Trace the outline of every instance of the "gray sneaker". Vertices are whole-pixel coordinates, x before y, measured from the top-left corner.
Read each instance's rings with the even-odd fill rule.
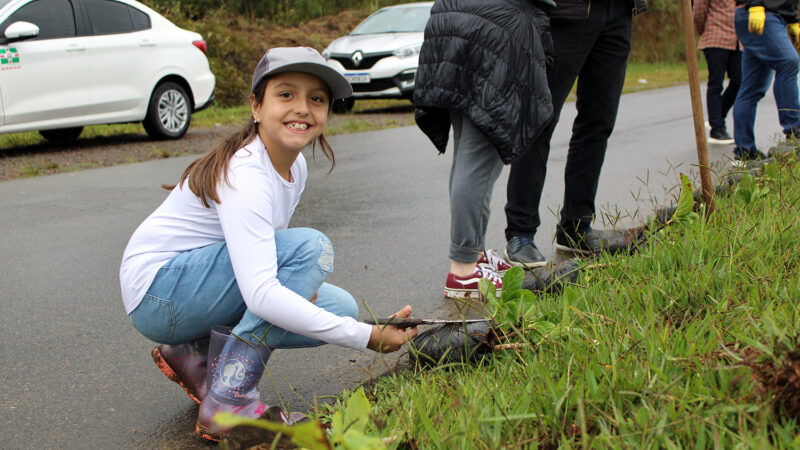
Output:
[[[529,269],[543,266],[547,264],[546,258],[540,252],[530,236],[514,236],[508,241],[505,252],[506,260],[511,264]]]

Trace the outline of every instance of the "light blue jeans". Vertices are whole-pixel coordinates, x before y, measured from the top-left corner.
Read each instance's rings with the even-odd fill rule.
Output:
[[[226,245],[222,242],[176,255],[160,269],[141,303],[129,316],[133,326],[148,339],[165,344],[183,344],[209,336],[212,325],[233,326],[232,334],[276,348],[294,348],[318,346],[324,342],[286,331],[265,321],[247,309],[237,284]],[[355,299],[345,290],[324,282],[333,268],[333,249],[327,237],[319,231],[307,227],[275,231],[278,270],[277,277],[281,284],[308,300],[317,292],[316,305],[336,315],[357,318],[358,311]]]
[[[787,136],[795,133],[800,127],[800,103],[798,91],[798,55],[787,33],[786,24],[783,17],[767,12],[762,36],[748,31],[749,14],[746,7],[738,7],[735,14],[735,27],[737,35],[743,46],[741,83],[734,105],[734,135],[736,147],[735,154],[740,155],[757,150],[755,141],[754,128],[757,105],[768,89],[774,72],[773,92],[778,110],[779,122]]]

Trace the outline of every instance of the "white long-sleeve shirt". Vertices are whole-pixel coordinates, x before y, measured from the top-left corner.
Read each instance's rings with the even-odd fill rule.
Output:
[[[318,307],[280,284],[276,276],[278,271],[274,230],[286,229],[303,191],[307,175],[306,160],[301,153],[291,167],[292,182],[286,181],[276,171],[259,137],[252,142],[237,152],[231,159],[227,174],[229,183],[221,182],[217,187],[220,203],[210,201],[211,208],[204,207],[201,201],[188,187],[188,182],[176,186],[164,201],[134,232],[125,250],[120,270],[120,280],[124,306],[128,314],[135,310],[146,293],[160,268],[173,257],[180,253],[224,241],[227,245],[238,286],[248,309],[263,319],[286,330],[333,344],[364,350],[373,327],[349,317],[340,317]]]

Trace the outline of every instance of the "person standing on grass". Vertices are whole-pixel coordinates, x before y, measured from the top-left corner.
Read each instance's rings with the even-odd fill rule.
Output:
[[[774,75],[773,92],[778,110],[779,122],[787,139],[800,137],[800,102],[798,88],[798,55],[795,47],[800,47],[800,26],[797,15],[798,0],[736,0],[735,27],[739,39],[743,46],[742,65],[742,82],[734,104],[734,137],[735,141],[734,160],[739,161],[762,159],[766,157],[756,146],[754,128],[757,104],[764,96]]]
[[[454,138],[453,158],[449,181],[451,222],[450,269],[445,281],[444,296],[451,298],[479,298],[479,281],[486,278],[496,287],[499,296],[502,289],[501,273],[510,267],[494,252],[485,249],[485,238],[490,212],[490,201],[493,188],[503,166],[528,149],[552,116],[551,98],[547,85],[547,71],[552,63],[552,48],[547,11],[553,4],[552,0],[438,0],[432,8],[420,53],[413,100],[417,125],[429,137],[440,153],[444,153],[452,125]]]
[[[734,138],[728,133],[725,122],[728,113],[734,104],[741,79],[741,50],[734,25],[736,6],[735,0],[694,0],[693,15],[695,28],[700,37],[697,48],[704,52],[708,68],[708,76],[706,104],[708,114],[709,142],[713,144],[734,144]],[[729,80],[727,88],[722,92],[726,72]]]
[[[204,439],[219,441],[229,431],[217,426],[213,419],[218,412],[233,412],[254,419],[266,414],[291,423],[300,418],[263,403],[257,386],[272,352],[279,348],[311,347],[329,343],[361,350],[367,348],[382,352],[394,352],[417,333],[416,327],[375,326],[356,321],[357,304],[346,290],[324,282],[333,269],[334,249],[326,236],[315,229],[287,227],[306,184],[307,166],[301,150],[311,143],[318,143],[333,165],[333,152],[322,134],[334,99],[349,97],[353,91],[345,78],[329,66],[316,50],[305,47],[268,49],[254,70],[251,91],[251,123],[190,165],[164,201],[135,231],[125,250],[120,270],[120,283],[125,309],[134,327],[144,336],[160,344],[152,352],[153,359],[165,375],[179,384],[200,407],[195,431]],[[412,312],[408,305],[396,315],[407,318]]]
[[[506,220],[506,259],[513,264],[530,268],[545,265],[547,261],[534,242],[534,236],[540,223],[539,206],[545,178],[551,138],[564,103],[577,78],[577,116],[573,124],[564,177],[565,181],[564,199],[556,232],[556,248],[570,253],[589,254],[606,250],[613,253],[627,248],[624,232],[615,230],[594,230],[590,227],[594,217],[596,192],[609,137],[614,127],[626,72],[632,37],[632,12],[639,13],[646,9],[645,0],[558,0],[551,14],[551,31],[555,49],[555,63],[548,80],[553,102],[554,118],[528,151],[512,164],[507,187]]]

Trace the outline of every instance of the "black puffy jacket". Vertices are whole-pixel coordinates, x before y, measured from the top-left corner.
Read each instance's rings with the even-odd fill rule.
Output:
[[[419,127],[431,140],[440,152],[444,152],[447,144],[450,126],[449,109],[462,113],[492,142],[503,162],[508,164],[523,151],[530,148],[543,127],[551,120],[553,113],[552,102],[547,82],[547,69],[552,63],[552,45],[547,14],[532,0],[437,0],[425,29],[425,39],[420,52],[414,92],[415,118]]]
[[[588,17],[590,7],[592,0],[557,0],[557,6],[552,10],[551,18],[556,19],[579,20]],[[639,14],[647,10],[646,0],[628,0],[635,14]]]
[[[798,0],[736,0],[737,5],[742,5],[748,8],[756,6],[760,6],[764,7],[766,11],[774,13],[781,16],[788,23],[798,22],[797,11]]]

